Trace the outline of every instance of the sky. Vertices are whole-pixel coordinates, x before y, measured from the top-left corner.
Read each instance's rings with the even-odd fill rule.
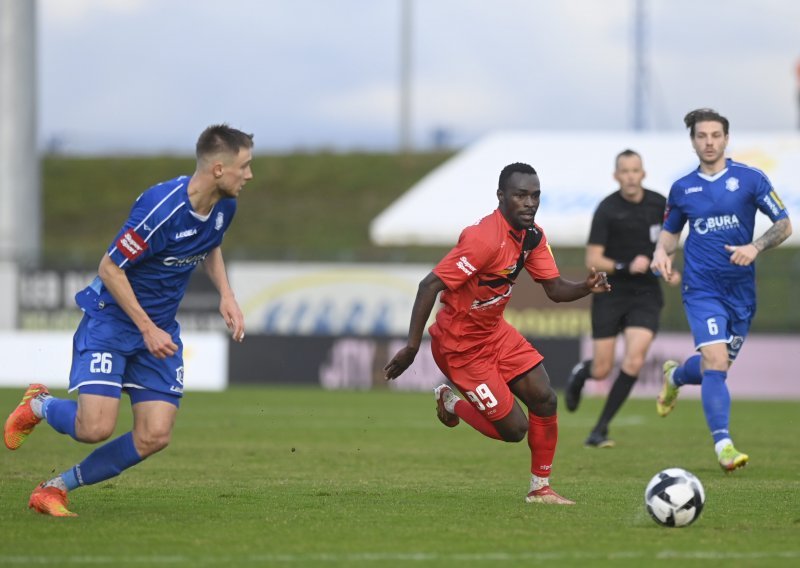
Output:
[[[224,122],[255,134],[256,152],[331,151],[394,151],[400,144],[400,28],[402,1],[411,2],[411,128],[413,149],[426,150],[439,143],[458,149],[495,130],[623,130],[633,128],[634,0],[38,0],[37,61],[40,145],[47,150],[81,154],[160,153],[191,154],[198,134],[209,124]],[[732,130],[797,130],[798,121],[798,63],[800,59],[800,2],[774,0],[640,0],[646,12],[645,129],[657,131],[682,129],[682,116],[692,108],[712,106],[730,119]]]

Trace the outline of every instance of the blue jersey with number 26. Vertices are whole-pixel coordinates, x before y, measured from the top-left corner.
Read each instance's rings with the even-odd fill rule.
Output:
[[[172,324],[194,268],[204,261],[209,252],[220,245],[236,211],[236,199],[223,199],[216,204],[208,216],[200,216],[192,210],[187,191],[190,177],[182,176],[153,186],[141,194],[132,207],[129,217],[115,238],[107,252],[112,261],[124,270],[139,303],[156,325],[165,330]],[[79,306],[90,316],[105,319],[113,319],[132,326],[131,320],[117,304],[98,276],[87,288],[77,294],[76,299]]]
[[[701,173],[699,168],[676,181],[670,190],[663,228],[670,233],[680,233],[685,223],[689,224],[689,233],[684,245],[684,292],[701,291],[723,291],[735,284],[742,297],[755,299],[754,265],[738,266],[730,262],[730,252],[726,251],[725,245],[746,245],[753,241],[756,211],[760,210],[774,222],[789,215],[765,174],[757,169],[726,159],[726,169],[712,176]]]

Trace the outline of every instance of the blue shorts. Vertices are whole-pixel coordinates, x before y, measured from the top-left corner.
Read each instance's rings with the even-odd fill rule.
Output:
[[[716,343],[727,343],[728,357],[731,362],[735,360],[748,334],[755,311],[755,304],[734,303],[737,298],[721,296],[701,291],[684,292],[683,300],[688,322],[694,338],[695,348],[699,350],[703,346]]]
[[[155,358],[147,349],[139,332],[134,328],[84,315],[76,331],[73,341],[73,357],[69,380],[69,393],[77,390],[82,394],[92,394],[120,398],[123,389],[129,394],[132,404],[154,400],[163,400],[178,406],[183,393],[183,346],[179,336],[180,329],[177,323],[168,332],[178,347],[176,355],[163,359]]]

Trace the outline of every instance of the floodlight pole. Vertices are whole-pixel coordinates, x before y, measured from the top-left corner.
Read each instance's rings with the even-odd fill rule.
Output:
[[[399,97],[399,146],[401,152],[406,153],[412,151],[413,147],[411,129],[411,100],[412,30],[413,0],[400,0],[401,17],[400,22],[400,75],[399,80],[400,84]]]
[[[37,144],[36,95],[36,0],[0,0],[0,261],[30,265],[38,263],[41,237],[41,205],[39,160]]]
[[[633,74],[633,130],[638,131],[645,130],[646,101],[648,86],[648,79],[646,53],[646,0],[633,0],[634,6],[633,53],[634,57]]]

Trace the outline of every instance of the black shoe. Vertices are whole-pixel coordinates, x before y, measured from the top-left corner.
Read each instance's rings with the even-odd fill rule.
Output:
[[[585,441],[585,446],[588,448],[611,448],[615,446],[615,442],[607,437],[607,433],[592,431],[588,437]]]
[[[578,408],[580,402],[582,389],[586,379],[586,373],[584,369],[585,362],[580,362],[573,367],[567,382],[565,393],[565,397],[566,407],[568,411],[573,412]]]

